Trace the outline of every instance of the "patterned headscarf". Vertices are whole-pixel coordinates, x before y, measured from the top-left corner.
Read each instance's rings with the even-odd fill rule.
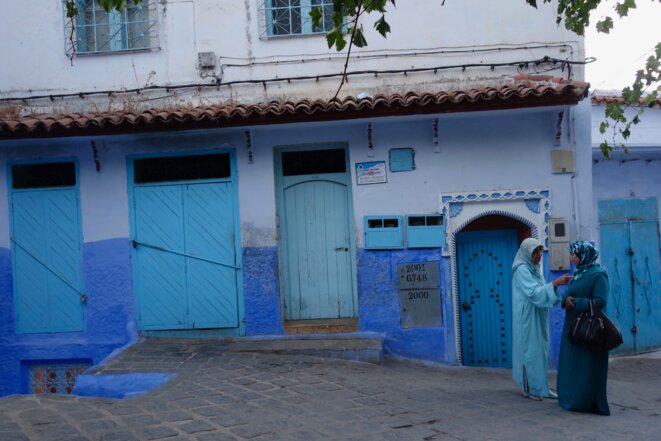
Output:
[[[577,256],[580,261],[575,270],[573,278],[575,280],[579,279],[587,269],[595,265],[600,267],[596,260],[600,252],[588,241],[579,240],[570,244],[569,247],[569,252]]]
[[[513,273],[519,266],[526,265],[537,278],[544,282],[540,264],[533,261],[532,256],[533,252],[538,248],[543,247],[543,244],[536,239],[532,238],[528,238],[523,241],[515,257],[512,268]]]

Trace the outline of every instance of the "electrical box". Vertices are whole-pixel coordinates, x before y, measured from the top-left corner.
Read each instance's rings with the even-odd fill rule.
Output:
[[[216,65],[215,60],[215,52],[198,52],[198,64],[199,68],[209,69],[213,69]]]
[[[572,150],[562,149],[555,149],[551,151],[552,159],[552,173],[572,173],[575,171],[574,160],[574,155]]]
[[[413,148],[398,148],[389,150],[389,163],[391,172],[396,172],[411,171],[415,169],[414,152]]]
[[[569,270],[570,264],[568,245],[569,245],[569,230],[567,220],[558,218],[551,218],[549,221],[549,241],[550,245],[549,250],[550,266],[550,270],[555,271],[564,271]]]
[[[385,216],[364,216],[364,227],[365,249],[399,249],[403,248],[403,239],[402,216],[392,216],[387,215]]]
[[[406,232],[406,240],[408,248],[443,248],[446,244],[444,222],[443,216],[439,214],[433,214],[429,215],[407,215]]]

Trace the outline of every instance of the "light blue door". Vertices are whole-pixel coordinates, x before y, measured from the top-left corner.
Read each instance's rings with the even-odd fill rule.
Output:
[[[608,315],[619,327],[622,332],[624,343],[617,351],[622,352],[644,352],[661,346],[661,303],[659,263],[659,236],[656,199],[642,199],[610,200],[599,201],[601,260],[608,272],[611,287],[606,310]]]
[[[517,232],[513,230],[459,232],[456,237],[457,255],[457,275],[458,281],[462,359],[464,365],[473,366],[511,367],[511,267],[517,247]]]
[[[170,185],[136,185],[134,189],[135,230],[134,234],[135,282],[139,307],[139,316],[142,330],[218,328],[234,328],[238,326],[237,269],[234,234],[235,230],[231,183],[178,183]]]
[[[77,188],[69,188],[14,190],[11,195],[12,217],[12,246],[14,266],[15,301],[18,333],[59,332],[84,331],[84,304],[81,300],[82,292],[82,258],[78,195]]]
[[[349,188],[350,178],[346,172],[336,173],[327,173],[281,176],[280,229],[282,236],[281,248],[283,267],[282,278],[286,320],[349,318],[355,317],[356,311],[352,270],[352,257],[353,243],[350,226]]]

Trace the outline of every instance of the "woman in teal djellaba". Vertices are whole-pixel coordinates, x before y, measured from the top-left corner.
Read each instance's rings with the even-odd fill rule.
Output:
[[[537,239],[529,238],[523,241],[513,263],[512,286],[512,332],[513,336],[512,359],[512,375],[525,397],[538,401],[544,398],[557,398],[556,394],[549,389],[547,373],[549,345],[549,309],[561,301],[554,288],[568,283],[570,276],[562,276],[549,283],[545,283],[540,264],[544,247]]]
[[[591,243],[584,241],[576,241],[569,246],[570,257],[576,267],[573,278],[564,296],[562,305],[565,309],[566,313],[562,336],[558,371],[557,384],[560,406],[567,410],[593,413],[610,416],[607,394],[608,352],[594,352],[584,347],[574,345],[569,341],[567,336],[570,325],[577,314],[589,310],[589,298],[594,298],[596,308],[602,309],[606,306],[609,289],[609,284],[606,272],[596,261],[599,253]]]

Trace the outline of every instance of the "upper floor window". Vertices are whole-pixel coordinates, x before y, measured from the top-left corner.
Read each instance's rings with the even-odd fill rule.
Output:
[[[158,47],[158,29],[156,9],[156,0],[143,0],[136,4],[132,1],[128,1],[125,9],[121,12],[115,9],[107,13],[96,0],[77,0],[78,14],[75,20],[75,37],[76,53],[97,53],[151,49]],[[68,29],[66,34],[67,42],[67,53],[71,53],[71,29]],[[66,24],[70,28],[70,21]]]
[[[265,19],[264,36],[269,37],[325,33],[331,30],[332,26],[333,0],[264,0],[263,6]],[[321,8],[323,12],[323,22],[322,26],[318,27],[313,26],[310,14],[311,8]]]

